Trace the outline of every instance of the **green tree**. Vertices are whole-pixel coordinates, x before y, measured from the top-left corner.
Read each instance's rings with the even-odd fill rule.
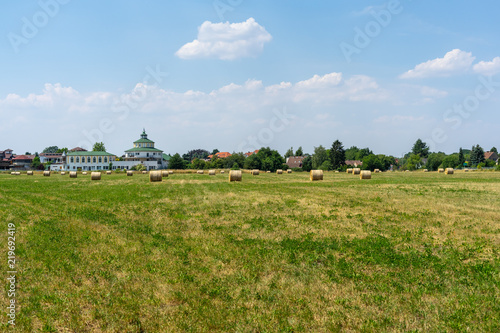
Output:
[[[218,149],[214,149],[212,152],[212,155],[214,155],[218,153],[220,151]]]
[[[138,164],[134,166],[131,168],[137,171],[145,171],[146,169],[146,167],[142,164]]]
[[[225,168],[224,167],[224,163],[222,159],[215,156],[212,158],[211,165],[212,163],[212,168],[219,169]]]
[[[246,158],[244,154],[240,152],[241,153],[237,153],[233,152],[231,156],[227,156],[229,157],[223,159],[224,167],[224,168],[231,169],[236,162],[238,165],[238,170],[240,165],[244,165],[245,160]]]
[[[359,150],[356,154],[355,159],[356,160],[362,161],[365,156],[368,156],[374,153],[367,147],[368,148],[364,148],[360,149]]]
[[[293,147],[289,148],[291,149],[288,149],[284,156],[284,157],[286,161],[286,158],[293,156],[294,156]]]
[[[330,150],[329,151],[329,158],[332,169],[333,170],[337,170],[341,168],[345,163],[345,151],[342,143],[338,140],[337,140],[335,141],[334,141]]]
[[[268,170],[273,172],[277,170],[277,169],[281,169],[285,161],[278,151],[270,149],[269,147],[262,147],[257,154],[257,155],[261,162],[268,158],[272,161],[272,166],[270,170]]]
[[[326,171],[331,170],[333,169],[332,165],[330,161],[331,160],[326,160],[317,168],[320,170]]]
[[[492,147],[490,150],[490,152],[494,152],[498,154],[498,151],[496,147]]]
[[[273,161],[269,156],[262,161],[262,170],[266,171],[270,171],[273,169],[274,163],[273,165]]]
[[[35,156],[31,165],[31,168],[37,170],[39,170],[41,165],[43,166],[40,161],[40,157],[39,156]]]
[[[321,145],[319,147],[315,147],[314,149],[314,153],[312,157],[312,168],[314,169],[318,169],[328,158],[327,152],[325,148]]]
[[[192,162],[192,168],[195,169],[204,169],[206,164],[205,161],[197,158],[195,158]]]
[[[345,156],[346,160],[356,160],[356,155],[358,154],[359,150],[359,148],[355,146],[353,146],[345,150]]]
[[[441,165],[442,168],[456,168],[459,164],[459,158],[458,154],[452,154],[445,157],[442,162]]]
[[[29,152],[25,152],[25,155],[31,155],[31,153]]]
[[[422,164],[422,162],[421,158],[419,154],[414,154],[412,153],[407,160],[406,167],[409,170],[415,170],[420,168]]]
[[[257,154],[253,154],[251,155],[245,159],[244,166],[245,169],[261,169],[262,163],[262,162],[258,155]]]
[[[458,155],[458,165],[461,169],[464,165],[465,161],[465,157],[463,151],[464,150],[460,147]]]
[[[311,170],[312,170],[312,160],[311,156],[308,155],[303,159],[302,164],[302,170],[308,172]]]
[[[437,171],[446,156],[444,153],[440,152],[438,153],[432,153],[428,155],[426,166],[425,164],[426,169],[430,170],[431,171]]]
[[[105,152],[106,150],[105,146],[103,142],[96,142],[93,146],[93,151],[100,151]]]
[[[425,158],[427,158],[429,153],[429,148],[425,142],[423,142],[419,137],[413,146],[412,150],[412,154],[415,155],[420,155],[420,157]]]
[[[240,168],[237,162],[235,162],[231,168],[231,170],[240,170]]]
[[[302,156],[304,155],[302,147],[300,146],[295,153],[295,156]]]
[[[373,171],[376,169],[384,170],[384,164],[379,159],[376,155],[372,154],[369,155],[364,157],[362,161],[362,169],[365,170],[369,170]]]
[[[182,158],[179,153],[177,153],[173,155],[169,161],[169,166],[168,164],[169,169],[183,169],[185,168],[185,164],[183,159]]]
[[[68,152],[68,148],[64,147],[65,148],[59,148],[57,152],[58,153],[63,153],[67,154]]]
[[[470,161],[473,166],[476,166],[485,161],[484,152],[483,148],[478,145],[474,146],[473,145],[470,155]]]
[[[42,152],[43,153],[57,153],[57,152],[59,148],[56,146],[48,146],[50,147],[46,147]]]

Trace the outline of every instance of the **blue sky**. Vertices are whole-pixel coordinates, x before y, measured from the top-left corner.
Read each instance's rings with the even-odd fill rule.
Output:
[[[42,0],[29,2],[5,2],[0,17],[0,113],[4,121],[0,134],[0,149],[12,148],[17,153],[40,151],[51,144],[63,147],[87,146],[96,141],[104,141],[109,152],[120,155],[136,140],[144,127],[157,146],[169,154],[198,148],[237,151],[269,146],[283,153],[291,146],[310,152],[318,145],[329,146],[337,138],[347,146],[370,147],[374,152],[400,156],[409,150],[418,137],[437,151],[453,152],[479,143],[486,150],[500,145],[500,83],[499,2],[454,1],[453,5],[428,1],[280,1],[238,0],[178,1],[96,1]]]

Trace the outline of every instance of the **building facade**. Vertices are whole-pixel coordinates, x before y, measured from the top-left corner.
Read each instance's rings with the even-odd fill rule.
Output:
[[[101,170],[111,170],[116,160],[116,156],[110,153],[101,151],[69,151],[64,157],[65,161],[61,170],[74,171],[80,170],[84,171]],[[59,170],[59,164],[52,164],[51,167],[52,170]],[[52,169],[53,165],[55,169]]]

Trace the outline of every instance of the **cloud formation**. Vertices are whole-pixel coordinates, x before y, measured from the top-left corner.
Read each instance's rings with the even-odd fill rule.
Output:
[[[184,45],[176,52],[176,56],[182,59],[213,58],[224,60],[232,60],[247,57],[254,57],[261,53],[265,43],[270,42],[272,37],[265,28],[258,24],[253,18],[249,18],[247,21],[239,23],[213,23],[207,20],[199,27],[197,39]]]
[[[494,75],[500,72],[500,57],[495,57],[492,61],[488,62],[484,61],[481,61],[473,66],[474,73],[475,72],[484,75]]]
[[[444,58],[438,58],[424,62],[418,65],[413,69],[406,72],[399,76],[400,78],[405,79],[423,78],[441,76],[449,76],[453,74],[466,72],[471,66],[475,58],[471,52],[466,52],[459,49],[455,49],[445,54]]]

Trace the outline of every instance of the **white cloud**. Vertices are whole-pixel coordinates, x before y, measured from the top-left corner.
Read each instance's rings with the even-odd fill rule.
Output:
[[[239,23],[214,23],[206,21],[199,27],[197,39],[182,46],[175,54],[180,58],[185,59],[208,58],[215,58],[223,60],[232,60],[245,57],[254,57],[261,53],[265,43],[270,42],[273,37],[251,17],[247,21]]]
[[[492,75],[496,74],[500,72],[500,57],[495,57],[492,61],[488,62],[482,61],[478,63],[473,66],[473,70],[477,73],[485,75]]]
[[[455,49],[445,54],[444,58],[438,58],[419,64],[412,70],[410,70],[400,75],[400,78],[406,79],[431,77],[438,76],[449,76],[453,74],[466,72],[471,66],[475,58],[470,52],[462,51],[458,49]]]
[[[440,98],[445,97],[449,94],[447,92],[426,86],[422,86],[420,89],[420,92],[422,96],[437,98]]]

